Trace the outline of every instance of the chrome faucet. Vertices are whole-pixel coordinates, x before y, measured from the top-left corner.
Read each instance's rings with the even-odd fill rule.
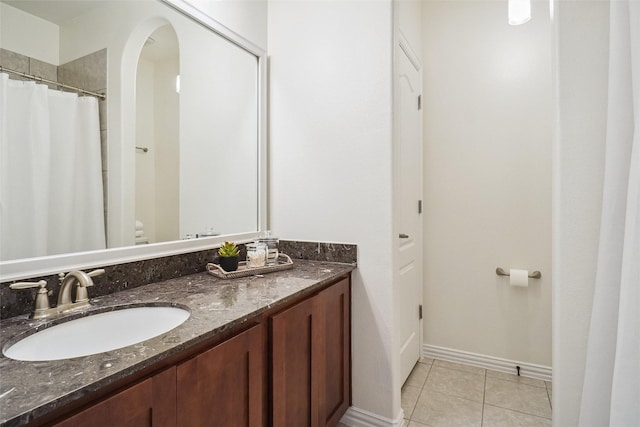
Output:
[[[32,318],[36,319],[48,317],[74,309],[88,306],[89,302],[87,288],[94,285],[92,278],[105,273],[105,269],[98,269],[87,273],[77,270],[72,271],[65,275],[60,272],[59,279],[61,284],[56,307],[50,308],[48,297],[47,284],[43,279],[38,282],[23,282],[15,283],[10,285],[10,289],[23,289],[39,287],[36,298],[35,305],[35,309]],[[76,284],[76,294],[75,303],[72,299],[72,288]]]

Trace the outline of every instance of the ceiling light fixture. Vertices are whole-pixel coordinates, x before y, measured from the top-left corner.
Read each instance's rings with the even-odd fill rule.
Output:
[[[525,23],[529,21],[531,17],[531,4],[530,0],[508,0],[508,23],[511,25],[520,25]]]

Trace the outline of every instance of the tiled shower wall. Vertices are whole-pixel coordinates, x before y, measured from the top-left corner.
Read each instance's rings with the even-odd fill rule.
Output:
[[[107,50],[103,49],[59,66],[47,63],[24,55],[0,48],[0,65],[9,69],[80,88],[99,93],[106,93],[107,87]],[[106,100],[99,100],[99,106],[102,160],[102,172],[103,178],[105,219],[108,208],[107,201],[108,178],[107,147],[107,109]],[[15,75],[9,74],[10,78],[20,80],[29,80]],[[57,85],[48,85],[53,89],[58,89]]]

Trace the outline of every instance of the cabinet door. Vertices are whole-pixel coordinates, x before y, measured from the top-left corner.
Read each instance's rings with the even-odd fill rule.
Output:
[[[258,325],[177,366],[177,402],[178,424],[182,427],[197,426],[246,427],[257,427],[265,425],[264,409],[265,403],[263,389],[265,382],[264,360],[265,352],[262,326]]]
[[[315,427],[319,425],[319,396],[324,376],[318,374],[321,367],[320,359],[323,348],[321,341],[322,335],[319,330],[322,325],[318,317],[317,304],[316,298],[310,298],[276,315],[271,318],[272,358],[272,391],[273,427]]]
[[[324,335],[323,339],[325,344],[324,366],[321,370],[324,375],[324,388],[321,392],[320,407],[321,421],[322,425],[331,426],[336,426],[350,404],[351,365],[350,360],[350,284],[349,279],[345,279],[319,293],[318,299],[324,325],[321,329]]]
[[[61,422],[53,425],[57,427],[84,427],[88,426],[97,427],[111,427],[115,426],[122,427],[176,427],[176,397],[175,393],[176,371],[174,366],[152,377],[126,389]]]

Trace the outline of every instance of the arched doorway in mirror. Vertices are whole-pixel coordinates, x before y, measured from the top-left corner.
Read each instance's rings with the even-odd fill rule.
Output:
[[[176,33],[171,25],[165,25],[158,28],[149,36],[142,49],[138,60],[136,76],[136,139],[135,172],[135,211],[136,219],[135,242],[139,244],[178,240],[179,236],[179,88],[179,47]]]

